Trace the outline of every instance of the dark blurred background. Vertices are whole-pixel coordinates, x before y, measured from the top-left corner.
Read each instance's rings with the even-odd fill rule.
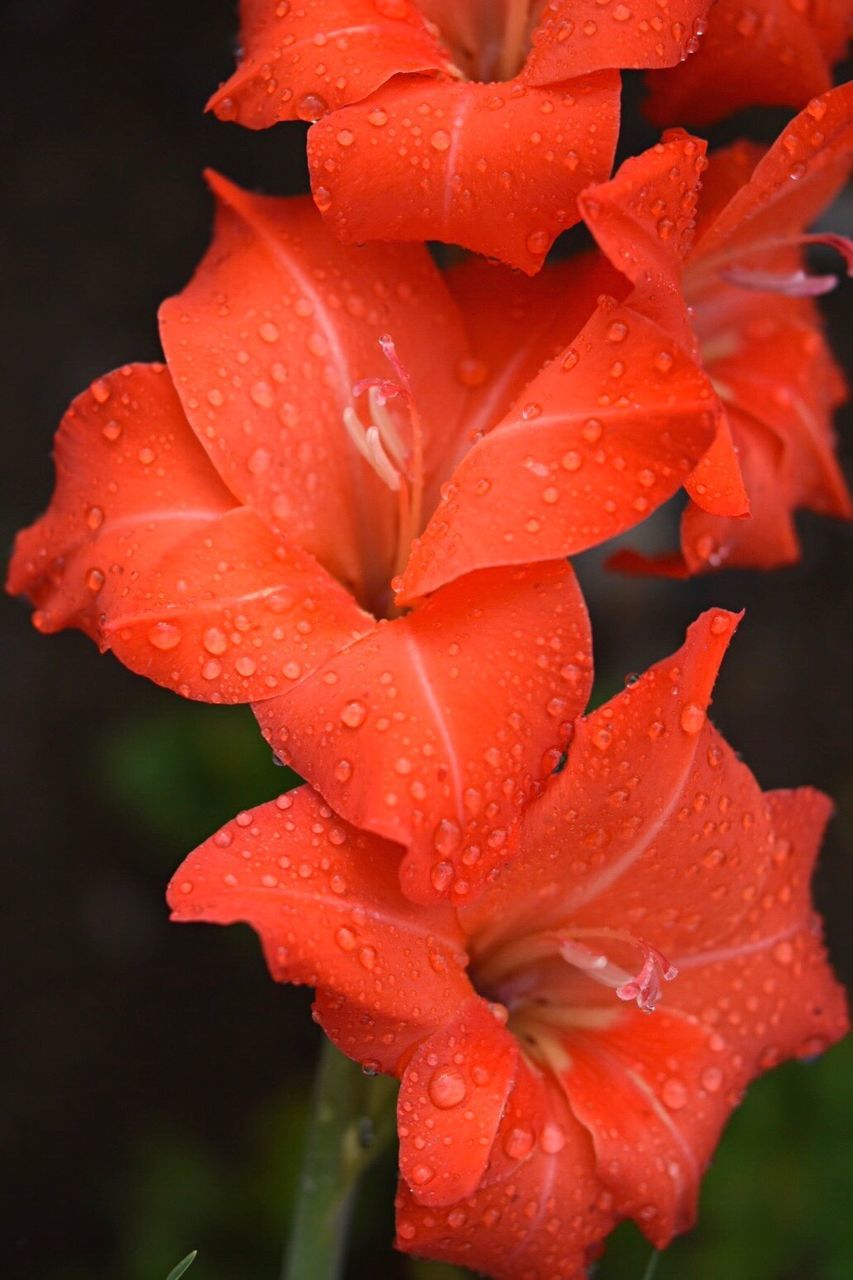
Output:
[[[306,992],[274,987],[248,930],[182,929],[168,925],[162,889],[181,856],[235,812],[285,788],[247,710],[194,706],[132,676],[74,632],[45,640],[31,630],[23,604],[2,606],[4,920],[2,1136],[6,1221],[0,1234],[0,1275],[15,1280],[161,1280],[191,1248],[199,1249],[192,1280],[274,1278],[287,1223],[317,1039]],[[258,135],[216,122],[200,111],[207,95],[233,68],[235,0],[7,0],[0,13],[7,143],[2,225],[3,546],[46,505],[52,488],[51,437],[68,400],[98,374],[128,360],[157,358],[156,306],[185,281],[207,242],[210,208],[199,170],[211,164],[242,183],[280,194],[305,190],[304,129],[290,124]],[[771,575],[725,574],[684,585],[628,582],[604,574],[594,555],[579,563],[595,626],[600,697],[679,644],[686,623],[710,603],[746,609],[748,616],[722,672],[714,717],[766,787],[814,782],[839,802],[816,886],[835,963],[848,982],[853,972],[851,931],[853,766],[847,744],[850,714],[851,533],[836,525],[805,517],[803,565]],[[850,1124],[853,1053],[848,1044],[814,1065],[790,1064],[756,1085],[732,1123],[705,1186],[701,1226],[661,1258],[656,1280],[848,1280],[853,1270],[853,1141]],[[389,1195],[373,1194],[358,1217],[352,1277],[439,1276],[447,1271],[405,1263],[375,1241],[390,1238],[390,1166],[381,1171]],[[641,1280],[651,1251],[628,1226],[620,1230],[599,1273],[601,1280]],[[713,136],[772,136],[786,114],[765,111],[741,119]],[[632,108],[623,152],[655,140]],[[832,295],[827,302],[836,348],[844,337],[844,297]]]

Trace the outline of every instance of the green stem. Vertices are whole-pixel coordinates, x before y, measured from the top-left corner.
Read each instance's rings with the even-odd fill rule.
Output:
[[[339,1280],[345,1259],[349,1220],[360,1177],[393,1137],[395,1126],[394,1100],[397,1082],[383,1076],[367,1077],[358,1065],[339,1052],[328,1040],[324,1042],[320,1057],[290,1239],[283,1259],[282,1280]]]

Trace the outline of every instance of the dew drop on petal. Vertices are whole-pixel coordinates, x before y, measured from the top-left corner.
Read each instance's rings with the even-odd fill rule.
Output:
[[[450,1109],[460,1104],[464,1099],[467,1093],[467,1088],[465,1080],[461,1072],[452,1068],[443,1068],[436,1071],[430,1080],[428,1087],[428,1092],[433,1104],[441,1109]]]
[[[705,711],[697,704],[691,702],[686,704],[681,711],[680,722],[682,729],[687,733],[693,735],[697,734],[702,728],[705,722],[706,716]]]
[[[167,651],[176,647],[180,642],[182,637],[180,629],[176,625],[166,622],[155,623],[149,630],[148,635],[149,642],[156,648],[163,651]]]

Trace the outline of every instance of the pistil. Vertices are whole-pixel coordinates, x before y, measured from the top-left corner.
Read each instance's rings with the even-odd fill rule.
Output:
[[[625,1002],[635,1002],[642,1012],[652,1013],[662,993],[662,984],[676,978],[677,970],[660,951],[626,931],[602,927],[557,929],[531,935],[499,948],[476,965],[476,973],[479,986],[512,1009],[535,1000],[537,986],[535,968],[539,962],[558,956],[586,977],[614,991],[616,998]],[[633,972],[614,961],[610,953],[615,943],[623,952],[626,947],[640,952],[640,966]],[[596,940],[599,946],[589,945]]]
[[[822,245],[838,252],[844,260],[847,276],[853,275],[853,239],[829,232],[778,237],[743,250],[725,252],[700,260],[699,268],[687,271],[685,278],[685,291],[696,295],[718,279],[741,288],[769,292],[775,292],[796,297],[811,297],[826,294],[837,286],[840,278],[835,274],[815,274],[801,268],[787,269],[765,269],[754,265],[755,261],[781,250],[797,249],[812,245]]]
[[[364,397],[367,403],[367,421],[362,420],[353,404],[344,408],[342,418],[347,434],[359,453],[389,490],[397,495],[398,514],[396,543],[391,569],[391,576],[399,575],[405,567],[412,541],[421,530],[424,480],[423,429],[416,407],[408,374],[400,360],[391,336],[385,335],[379,339],[380,347],[396,376],[396,380],[374,378],[362,380],[353,387],[354,401]],[[392,411],[391,405],[402,408],[402,425]]]

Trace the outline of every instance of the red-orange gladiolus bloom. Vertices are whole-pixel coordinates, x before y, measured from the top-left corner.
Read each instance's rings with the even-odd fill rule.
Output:
[[[466,892],[511,855],[518,813],[550,774],[586,701],[592,676],[588,619],[572,570],[565,562],[473,574],[407,615],[390,619],[389,578],[405,564],[408,546],[470,432],[515,395],[518,370],[486,371],[469,357],[463,313],[423,246],[344,248],[328,231],[310,201],[255,198],[216,178],[219,207],[214,244],[190,285],[160,313],[168,366],[130,366],[99,380],[70,407],[57,439],[57,488],[49,512],[19,538],[8,584],[39,606],[34,621],[43,632],[76,625],[130,667],[185,696],[216,702],[251,702],[272,746],[350,820],[411,849],[404,876],[408,890],[420,898]],[[676,423],[694,414],[696,374],[685,360],[686,375],[658,409],[652,388],[649,412]]]
[[[519,856],[472,905],[414,908],[399,891],[397,849],[342,822],[306,787],[236,818],[186,859],[168,890],[175,920],[249,923],[258,931],[274,977],[317,987],[316,1016],[337,1045],[367,1068],[400,1076],[398,1243],[405,1250],[461,1263],[505,1280],[579,1280],[592,1253],[617,1219],[632,1217],[658,1247],[693,1221],[700,1181],[726,1119],[749,1080],[787,1057],[812,1057],[846,1029],[845,1000],[826,963],[809,894],[810,873],[830,803],[811,788],[765,793],[705,717],[714,679],[737,617],[714,609],[691,627],[684,647],[577,725],[565,767],[525,812]]]
[[[339,237],[345,241],[434,239],[455,243],[501,259],[530,273],[538,271],[555,236],[578,220],[576,197],[585,185],[609,175],[618,133],[620,78],[614,67],[672,67],[696,45],[694,30],[708,8],[708,0],[671,0],[664,13],[656,0],[633,0],[604,7],[595,0],[374,0],[242,0],[241,65],[209,102],[218,117],[261,129],[282,120],[316,121],[307,137],[313,196]]]
[[[831,87],[833,65],[844,56],[851,34],[852,0],[732,0],[718,0],[709,8],[700,45],[694,55],[683,64],[666,71],[651,72],[648,78],[652,94],[648,107],[649,115],[660,124],[713,122],[741,108],[758,105],[800,106]]]
[[[768,567],[796,559],[799,551],[791,515],[797,506],[849,517],[850,500],[834,456],[831,417],[845,390],[824,339],[810,295],[826,291],[836,278],[808,276],[802,266],[802,246],[824,239],[851,259],[850,244],[837,236],[807,236],[804,229],[829,204],[848,175],[853,149],[853,85],[848,84],[812,101],[766,153],[742,143],[704,160],[704,143],[677,130],[652,149],[624,163],[612,180],[584,192],[579,200],[585,218],[614,269],[609,278],[587,255],[576,266],[622,302],[604,299],[577,337],[525,387],[526,411],[510,413],[463,458],[422,538],[415,542],[399,598],[410,601],[476,566],[524,562],[577,552],[633,527],[683,483],[691,500],[683,521],[683,554],[651,567],[679,575],[728,563]],[[636,414],[636,389],[654,375],[663,389],[670,374],[673,350],[709,374],[716,395],[703,405],[703,421],[716,414],[717,433],[696,466],[683,448],[690,433],[661,432]],[[553,284],[548,267],[536,280],[515,284],[530,313],[546,312]],[[573,402],[572,383],[587,384],[593,370],[602,384],[597,406],[572,415],[562,407]],[[509,286],[494,267],[490,315]],[[571,282],[572,262],[554,269]],[[622,556],[621,564],[642,569],[639,559]],[[547,495],[554,497],[550,514],[541,518]]]

